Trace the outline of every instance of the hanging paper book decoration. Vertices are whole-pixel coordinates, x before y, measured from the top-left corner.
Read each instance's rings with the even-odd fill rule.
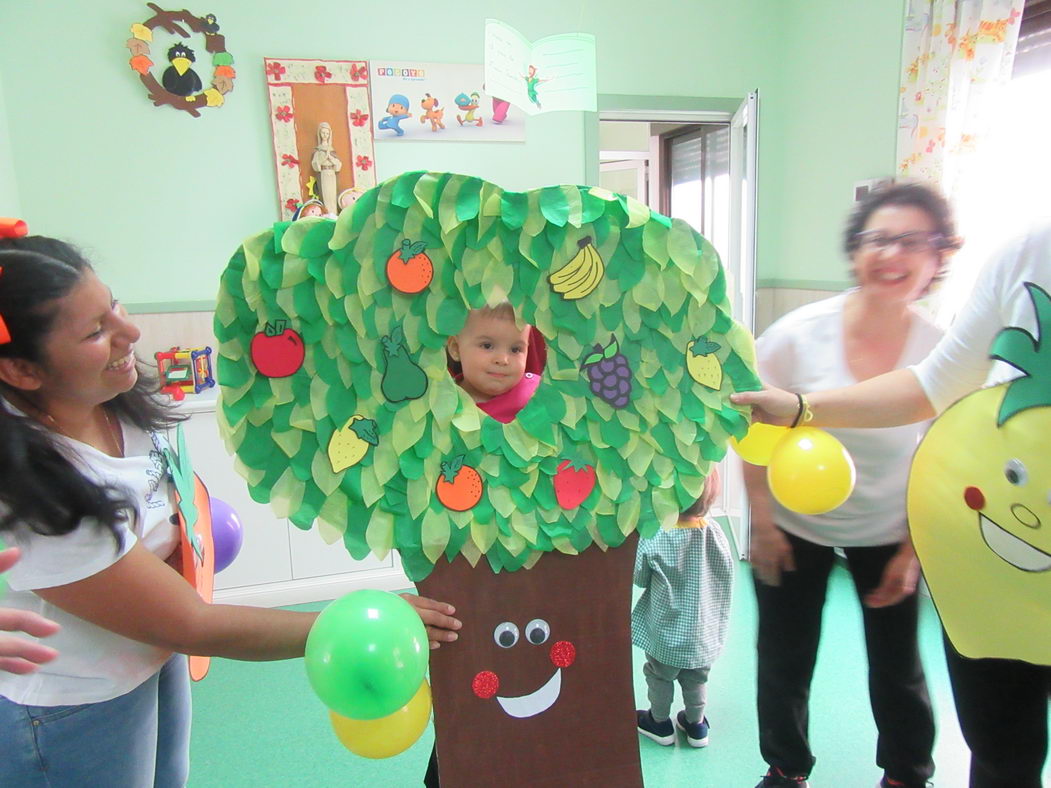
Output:
[[[317,521],[327,539],[342,537],[353,557],[399,549],[406,573],[415,581],[428,575],[435,561],[462,554],[474,565],[484,554],[494,571],[529,567],[546,552],[578,553],[589,545],[618,546],[633,530],[649,536],[699,497],[709,464],[723,458],[730,436],[743,437],[749,419],[729,401],[730,392],[757,389],[751,335],[731,320],[725,277],[714,249],[685,222],[658,215],[640,203],[595,187],[555,186],[518,194],[463,175],[415,172],[401,175],[369,191],[339,221],[303,220],[252,236],[235,252],[223,274],[214,327],[220,341],[221,427],[255,497],[305,529]],[[467,310],[508,300],[542,334],[550,350],[543,379],[528,405],[507,425],[485,416],[446,371],[445,341],[464,326]],[[287,377],[270,377],[253,362],[252,337],[280,319],[301,335],[306,352],[302,367]],[[395,331],[427,377],[426,393],[397,401],[383,394],[383,370]],[[568,301],[553,289],[549,276],[591,244],[604,262],[602,281],[586,296]],[[406,295],[392,286],[385,270],[405,242],[425,242],[434,277],[425,292]],[[594,470],[597,492],[576,508],[560,506],[555,481],[569,458]],[[375,421],[377,441],[351,463],[331,461],[331,442],[355,417]],[[687,369],[687,350],[701,336],[713,342],[724,376],[718,391],[697,383]]]
[[[142,22],[133,24],[130,29],[132,36],[125,43],[131,54],[129,65],[139,76],[155,106],[167,105],[198,117],[202,108],[223,106],[225,95],[232,91],[236,73],[233,67],[234,59],[226,50],[225,37],[219,33],[219,25],[214,14],[197,17],[186,10],[172,11],[163,10],[154,3],[146,3],[154,15]],[[151,44],[156,44],[153,33],[159,28],[170,34],[190,40],[192,32],[200,37],[183,43],[178,42],[151,52]],[[212,68],[210,84],[206,89],[201,75],[206,73]],[[162,74],[159,82],[153,71],[157,70]]]
[[[1011,659],[1051,666],[1051,530],[1051,507],[1047,481],[1051,476],[1047,439],[1051,428],[1051,296],[1035,284],[1025,283],[1035,311],[1037,336],[1017,327],[1004,328],[994,341],[990,355],[1023,373],[1015,380],[977,391],[959,400],[936,419],[915,453],[909,480],[907,502],[910,531],[931,594],[952,645],[965,657]]]

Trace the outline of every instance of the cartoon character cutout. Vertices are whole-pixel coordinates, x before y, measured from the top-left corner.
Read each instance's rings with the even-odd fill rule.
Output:
[[[446,128],[443,122],[444,109],[439,108],[439,100],[427,92],[421,102],[421,106],[424,110],[424,114],[420,118],[421,125],[429,121],[431,124],[431,131],[436,132],[440,129]]]
[[[399,125],[402,121],[412,116],[408,111],[410,105],[407,97],[402,94],[393,94],[390,99],[387,108],[387,115],[379,120],[377,124],[377,129],[389,130],[394,131],[398,137],[404,136],[405,132]]]
[[[538,110],[542,108],[539,98],[538,91],[538,85],[551,79],[542,79],[537,76],[537,68],[533,65],[529,65],[527,74],[523,75],[526,85],[529,100],[536,106]]]
[[[466,93],[461,93],[456,96],[454,100],[460,110],[464,111],[465,115],[456,114],[457,122],[462,126],[466,124],[481,127],[484,120],[480,117],[475,118],[475,113],[479,108],[480,94],[477,92],[472,92],[469,97]]]
[[[951,642],[960,653],[971,658],[1007,658],[1047,665],[1051,663],[1051,458],[1046,445],[1051,431],[1051,320],[1051,295],[1032,283],[1025,283],[1037,314],[1037,337],[1020,328],[1006,328],[995,338],[990,356],[1017,368],[1023,376],[1009,382],[977,391],[956,402],[935,421],[914,456],[908,491],[908,514],[911,533],[932,596]]]

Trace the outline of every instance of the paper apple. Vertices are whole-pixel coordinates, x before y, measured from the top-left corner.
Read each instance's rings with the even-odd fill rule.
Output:
[[[266,324],[264,331],[257,333],[252,339],[250,348],[251,358],[257,370],[266,377],[277,378],[292,376],[301,366],[306,355],[302,337],[295,331],[287,326],[287,320],[277,320]]]

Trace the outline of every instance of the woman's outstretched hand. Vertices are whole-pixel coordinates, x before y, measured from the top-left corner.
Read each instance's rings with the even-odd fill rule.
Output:
[[[405,593],[401,597],[411,604],[419,615],[426,627],[431,649],[438,649],[443,642],[454,642],[458,637],[456,630],[461,629],[462,623],[453,616],[455,609],[452,605],[416,595]]]
[[[765,387],[761,391],[740,392],[731,395],[730,399],[735,405],[752,406],[752,421],[785,426],[791,425],[799,411],[799,400],[795,394],[778,388]]]

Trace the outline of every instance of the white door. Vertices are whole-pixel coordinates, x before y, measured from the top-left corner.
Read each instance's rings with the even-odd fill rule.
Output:
[[[757,142],[757,122],[758,92],[751,92],[733,115],[730,130],[730,168],[731,202],[728,259],[724,261],[728,282],[728,295],[731,300],[734,318],[754,334],[755,284]],[[740,558],[747,558],[749,539],[749,509],[741,472],[741,461],[731,449],[724,463],[722,507],[729,519],[729,523]]]

